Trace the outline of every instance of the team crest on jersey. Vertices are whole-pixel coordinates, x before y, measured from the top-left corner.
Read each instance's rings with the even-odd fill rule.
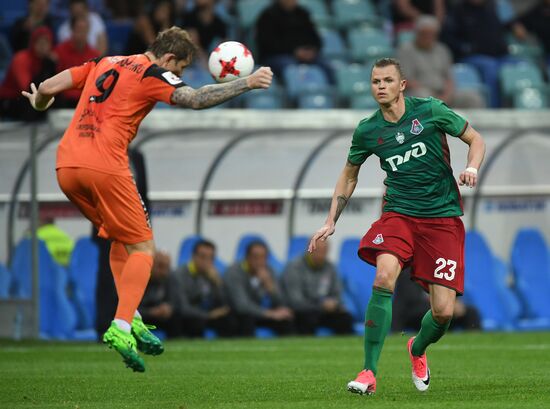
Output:
[[[405,136],[403,132],[398,132],[395,137],[396,139],[399,144],[403,144],[405,140]]]
[[[424,128],[423,126],[418,119],[414,119],[412,122],[410,133],[416,135],[420,134],[423,130]]]
[[[378,245],[384,242],[384,240],[382,234],[377,234],[377,235],[373,241],[372,242],[377,245]]]

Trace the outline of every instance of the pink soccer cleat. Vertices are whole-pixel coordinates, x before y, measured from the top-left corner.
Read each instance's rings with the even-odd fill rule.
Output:
[[[374,375],[372,371],[364,369],[359,373],[354,381],[350,381],[347,385],[348,391],[354,393],[371,395],[375,393],[376,389],[376,380]]]
[[[415,386],[418,390],[423,392],[427,390],[429,386],[430,380],[430,371],[428,367],[426,353],[420,356],[416,356],[412,355],[412,347],[415,337],[411,337],[408,341],[407,346],[412,367],[412,379]]]

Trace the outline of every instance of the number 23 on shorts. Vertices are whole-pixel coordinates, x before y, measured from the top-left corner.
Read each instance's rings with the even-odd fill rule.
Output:
[[[434,272],[434,277],[440,279],[444,279],[450,281],[454,280],[455,274],[455,270],[457,265],[456,261],[450,259],[446,259],[441,257],[436,260],[436,268]]]

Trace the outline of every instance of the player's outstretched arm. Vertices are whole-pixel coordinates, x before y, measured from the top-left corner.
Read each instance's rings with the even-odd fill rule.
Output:
[[[34,109],[38,111],[43,111],[49,108],[54,101],[54,96],[61,92],[72,88],[73,84],[72,77],[69,70],[65,70],[39,84],[38,89],[35,84],[31,83],[30,88],[31,92],[25,91],[21,92],[23,96],[27,98]]]
[[[348,201],[352,195],[357,183],[360,165],[354,165],[348,161],[346,164],[339,177],[334,191],[330,210],[324,225],[313,236],[309,244],[308,251],[313,252],[316,248],[316,244],[318,240],[325,240],[335,232],[335,225],[341,214],[346,206]]]
[[[247,91],[254,89],[266,89],[271,85],[273,74],[269,67],[261,67],[248,77],[238,79],[227,83],[207,85],[197,89],[192,88],[187,86],[176,89],[173,93],[171,98],[173,103],[185,108],[200,109],[208,108],[222,103]]]
[[[476,186],[477,182],[477,174],[485,155],[485,143],[481,135],[472,127],[469,125],[464,134],[459,138],[469,145],[468,160],[466,168],[459,176],[459,185],[465,185],[472,188]]]

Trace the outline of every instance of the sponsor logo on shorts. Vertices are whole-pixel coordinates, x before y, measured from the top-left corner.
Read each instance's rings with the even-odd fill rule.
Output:
[[[377,234],[376,238],[372,241],[374,244],[378,245],[384,242],[384,240],[382,234]]]
[[[423,126],[418,119],[414,119],[412,122],[410,133],[416,135],[420,134],[423,130],[424,128]]]

